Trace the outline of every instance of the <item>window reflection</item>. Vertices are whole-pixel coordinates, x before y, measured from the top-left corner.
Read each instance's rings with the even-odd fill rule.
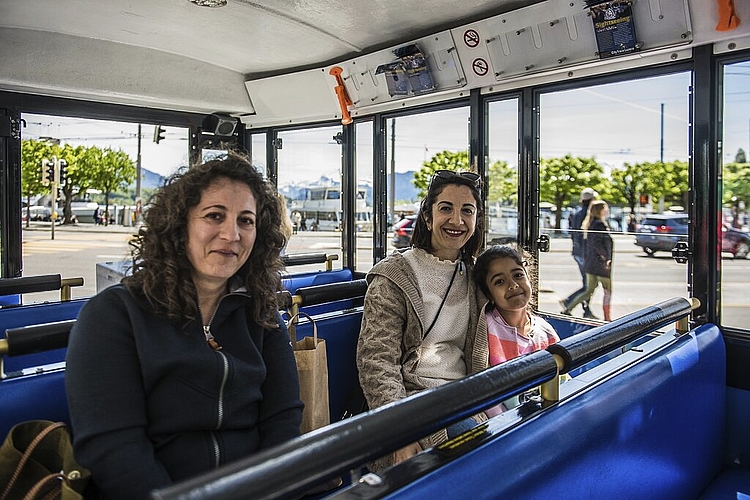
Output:
[[[26,124],[22,131],[22,215],[24,232],[22,243],[24,276],[61,274],[63,278],[83,277],[84,285],[72,289],[72,298],[88,297],[95,294],[103,283],[96,271],[99,263],[127,261],[130,257],[128,242],[136,228],[151,196],[167,177],[188,163],[188,128],[24,113],[22,117]],[[58,196],[55,203],[51,185],[41,182],[40,158],[54,158],[67,161],[67,180],[57,188]],[[23,303],[29,303],[60,300],[60,291],[28,294],[23,297]],[[122,178],[122,182],[109,187],[106,181],[111,181],[113,170]],[[58,214],[53,233],[52,214]]]
[[[724,66],[723,144],[722,189],[721,197],[722,205],[720,232],[719,237],[722,251],[721,268],[722,281],[721,298],[722,324],[746,328],[750,317],[750,301],[747,294],[748,273],[747,258],[750,247],[750,217],[748,213],[748,204],[750,204],[750,164],[747,159],[750,152],[750,94],[748,90],[750,82],[750,62],[744,62]]]
[[[281,141],[281,147],[278,151],[278,190],[289,202],[288,210],[296,228],[286,248],[286,254],[291,255],[305,253],[322,253],[338,256],[333,267],[339,269],[342,265],[341,223],[342,219],[340,192],[341,188],[341,146],[332,138],[341,131],[341,126],[331,126],[285,131],[279,132],[278,137]],[[289,272],[300,272],[320,270],[321,265],[312,265],[295,267]]]
[[[643,223],[646,218],[653,216],[669,219],[687,219],[688,171],[688,91],[690,76],[687,72],[544,94],[540,98],[540,188],[539,219],[540,232],[551,236],[551,253],[540,253],[540,309],[559,312],[565,307],[558,302],[566,299],[583,286],[585,278],[572,254],[574,233],[584,235],[583,230],[571,228],[571,218],[586,188],[593,190],[596,198],[608,202],[607,226],[614,243],[611,276],[613,290],[611,308],[613,319],[668,298],[687,295],[686,268],[672,260],[670,250],[675,242],[685,237],[688,229]],[[592,315],[603,317],[602,291],[596,291],[590,303]],[[583,316],[585,311],[578,307],[571,312],[576,316]],[[638,245],[646,238],[655,244]]]

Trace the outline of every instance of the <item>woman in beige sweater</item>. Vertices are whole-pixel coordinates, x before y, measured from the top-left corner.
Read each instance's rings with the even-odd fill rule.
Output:
[[[441,170],[435,173],[414,225],[411,248],[402,253],[396,252],[373,267],[366,277],[369,283],[358,345],[357,360],[360,382],[370,408],[376,408],[418,392],[461,378],[486,366],[487,352],[486,323],[478,311],[475,286],[471,278],[470,269],[480,248],[484,228],[483,205],[481,198],[481,179],[476,173]],[[444,430],[430,437],[408,446],[375,462],[371,467],[377,470],[406,459],[448,436]]]

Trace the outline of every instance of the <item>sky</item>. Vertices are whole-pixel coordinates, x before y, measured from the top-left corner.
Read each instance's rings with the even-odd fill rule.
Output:
[[[22,138],[27,139],[53,138],[61,140],[61,144],[67,143],[73,146],[97,146],[101,148],[123,149],[135,162],[138,152],[138,125],[131,123],[84,119],[28,114],[23,114],[26,125],[22,130]],[[141,129],[141,151],[142,167],[164,176],[171,174],[179,167],[187,164],[188,153],[188,129],[177,127],[166,127],[165,139],[158,144],[153,142],[155,125],[142,124]]]
[[[641,80],[622,82],[542,95],[540,105],[542,157],[562,156],[569,153],[578,156],[593,156],[607,168],[648,161],[688,160],[689,72]],[[468,149],[468,107],[395,118],[395,171],[402,172],[418,169],[435,154],[444,150],[458,151]],[[332,137],[341,130],[338,126],[280,132],[283,144],[279,154],[279,185],[317,180],[322,176],[340,179],[341,148]],[[26,126],[22,131],[23,138],[53,137],[74,145],[98,146],[125,150],[135,161],[138,149],[136,124],[65,118],[25,114]],[[733,161],[739,147],[750,153],[750,62],[728,66],[725,79],[724,162]],[[142,167],[162,175],[168,175],[187,163],[188,129],[167,126],[166,138],[157,145],[153,141],[154,125],[143,125],[141,135]],[[489,161],[504,160],[514,167],[517,163],[517,105],[515,99],[489,103]],[[361,179],[371,178],[371,123],[358,124],[358,159]],[[388,165],[391,165],[391,131],[394,121],[389,119],[388,141],[389,147]],[[263,164],[265,150],[260,148],[259,155],[254,155],[254,162]],[[264,138],[255,136],[254,144]]]

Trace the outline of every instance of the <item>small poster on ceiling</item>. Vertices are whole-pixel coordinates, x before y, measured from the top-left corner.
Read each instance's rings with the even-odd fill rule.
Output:
[[[376,74],[385,74],[390,96],[411,94],[417,95],[436,90],[425,56],[414,43],[395,50],[394,52],[398,60],[391,63],[381,65],[376,69]]]
[[[637,41],[631,1],[587,1],[586,5],[590,10],[590,14],[592,18],[594,31],[596,38],[599,58],[605,58],[632,53],[639,50],[640,45]]]

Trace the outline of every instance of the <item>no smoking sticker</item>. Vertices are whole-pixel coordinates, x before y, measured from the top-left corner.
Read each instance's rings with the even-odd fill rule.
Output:
[[[481,77],[487,75],[489,68],[489,66],[486,60],[482,58],[476,58],[472,63],[472,69],[476,75]]]
[[[479,45],[480,39],[479,35],[477,31],[472,29],[469,29],[464,33],[463,38],[466,45],[471,48],[477,47]]]

